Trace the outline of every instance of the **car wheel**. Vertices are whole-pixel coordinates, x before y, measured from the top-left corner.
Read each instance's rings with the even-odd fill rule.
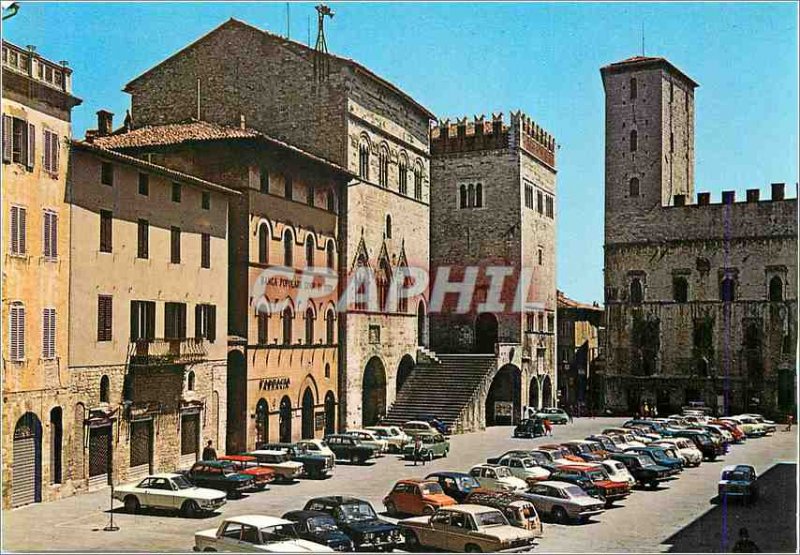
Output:
[[[473,544],[467,544],[465,547],[464,551],[468,553],[480,553],[482,552],[481,548],[477,545]]]
[[[565,510],[561,507],[554,507],[551,512],[553,518],[555,522],[562,524],[566,524],[568,521],[568,516]]]
[[[429,462],[433,461],[434,457],[433,452],[429,452],[427,458]]]
[[[648,483],[649,488],[653,490],[657,489],[658,487],[658,482],[656,481],[652,481]]]
[[[182,515],[188,518],[192,518],[196,517],[199,511],[199,508],[196,502],[192,500],[186,500],[181,507],[181,511]]]
[[[427,505],[423,507],[422,514],[425,516],[429,516],[434,514],[435,510],[432,506]]]
[[[137,513],[140,508],[140,504],[137,498],[132,495],[128,495],[130,496],[125,497],[124,502],[125,512],[132,514]]]
[[[396,506],[393,502],[390,501],[385,504],[387,513],[391,516],[394,516],[398,514]]]
[[[442,457],[447,459],[448,453],[449,450],[445,450],[443,453]]]

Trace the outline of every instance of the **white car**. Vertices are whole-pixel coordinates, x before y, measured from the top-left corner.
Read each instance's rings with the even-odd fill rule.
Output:
[[[372,426],[365,429],[377,435],[379,439],[387,441],[389,451],[398,453],[402,452],[405,445],[411,442],[411,438],[397,426]]]
[[[438,433],[428,422],[420,421],[409,421],[402,425],[402,431],[409,435],[421,432],[432,433]]]
[[[628,470],[624,463],[613,459],[610,459],[599,462],[605,469],[609,477],[610,481],[621,483],[628,483],[632,488],[635,484],[635,480]]]
[[[384,439],[379,438],[376,433],[363,429],[345,430],[345,434],[356,438],[360,440],[363,445],[375,448],[376,457],[388,452],[388,441]]]
[[[205,530],[195,533],[195,542],[194,551],[203,552],[219,551],[224,552],[277,552],[282,553],[323,552],[334,552],[332,548],[321,544],[298,538],[293,522],[280,518],[257,515],[244,515],[225,518],[218,527]]]
[[[507,467],[510,471],[512,475],[528,482],[533,482],[541,480],[546,480],[550,475],[550,471],[536,464],[536,461],[530,457],[511,455],[505,455],[498,462],[499,466]]]
[[[762,415],[754,413],[747,413],[740,416],[742,416],[753,419],[758,423],[764,425],[768,432],[775,432],[777,429],[776,423],[773,421],[764,418]]]
[[[303,474],[304,466],[302,462],[292,461],[289,453],[285,450],[267,450],[263,449],[252,451],[246,454],[256,457],[259,466],[261,466],[272,469],[275,473],[276,479],[290,482],[298,478]]]
[[[696,448],[693,442],[685,438],[676,437],[678,438],[665,438],[654,444],[655,445],[667,445],[676,449],[679,457],[683,460],[685,466],[699,466],[702,461],[702,452]]]
[[[334,452],[330,449],[325,441],[320,439],[305,439],[297,442],[297,445],[302,447],[313,454],[328,457],[331,462],[331,468],[335,466],[335,460],[336,458]]]
[[[509,492],[512,491],[522,492],[526,491],[529,487],[525,480],[514,476],[511,472],[508,467],[491,464],[480,464],[471,468],[469,474],[477,480],[481,488],[493,491]]]
[[[188,517],[193,517],[201,513],[214,511],[226,503],[226,492],[213,489],[194,487],[182,474],[165,473],[151,475],[138,482],[119,486],[114,489],[114,498],[123,502],[128,513],[135,513],[142,507],[146,507],[175,510]]]

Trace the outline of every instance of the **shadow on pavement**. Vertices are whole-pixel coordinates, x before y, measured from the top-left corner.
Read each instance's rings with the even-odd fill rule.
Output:
[[[759,499],[749,506],[737,501],[730,501],[716,505],[697,519],[666,539],[663,543],[669,545],[668,552],[731,552],[737,540],[740,527],[747,528],[751,540],[757,545],[761,552],[793,552],[797,551],[796,520],[797,503],[796,496],[796,479],[797,465],[793,463],[780,463],[772,467],[759,477]],[[717,497],[709,501],[713,503]]]
[[[190,520],[202,520],[216,517],[222,514],[220,511],[206,512],[202,512],[193,517],[187,517],[182,515],[179,511],[166,509],[145,507],[141,507],[133,514],[129,512],[123,507],[117,507],[112,510],[108,509],[102,512],[106,514],[114,513],[116,515],[121,514],[135,516],[169,517],[177,519]]]

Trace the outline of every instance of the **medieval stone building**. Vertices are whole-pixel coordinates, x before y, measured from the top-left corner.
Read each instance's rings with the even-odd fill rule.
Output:
[[[604,312],[603,308],[597,303],[590,304],[582,303],[568,297],[563,292],[557,291],[557,312],[558,330],[557,334],[558,356],[557,368],[559,404],[567,409],[570,414],[581,415],[596,411],[600,407],[596,398],[593,378],[597,367],[596,362],[601,353],[600,335]]]
[[[613,410],[637,412],[645,402],[665,415],[697,400],[721,412],[758,411],[774,414],[791,408],[794,403],[797,324],[797,200],[785,198],[784,183],[773,183],[771,199],[760,199],[758,189],[748,190],[745,200],[736,202],[734,191],[724,191],[720,202],[712,203],[708,192],[695,194],[694,102],[695,82],[664,58],[635,57],[601,68],[606,101],[605,239],[606,353],[605,404]]]

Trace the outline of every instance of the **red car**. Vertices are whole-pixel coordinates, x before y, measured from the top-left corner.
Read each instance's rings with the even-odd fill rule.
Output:
[[[225,455],[217,457],[219,461],[229,461],[237,472],[253,477],[256,489],[261,490],[265,489],[267,485],[275,480],[275,473],[272,469],[258,465],[256,457],[244,455]]]
[[[603,466],[599,465],[590,466],[584,465],[561,465],[557,467],[559,472],[583,477],[589,480],[598,488],[605,499],[607,508],[611,506],[613,502],[627,497],[631,492],[630,484],[623,482],[618,482],[612,481]]]
[[[728,421],[717,420],[713,420],[709,423],[723,427],[731,433],[735,442],[738,443],[745,439],[745,434],[743,430],[738,426]]]

